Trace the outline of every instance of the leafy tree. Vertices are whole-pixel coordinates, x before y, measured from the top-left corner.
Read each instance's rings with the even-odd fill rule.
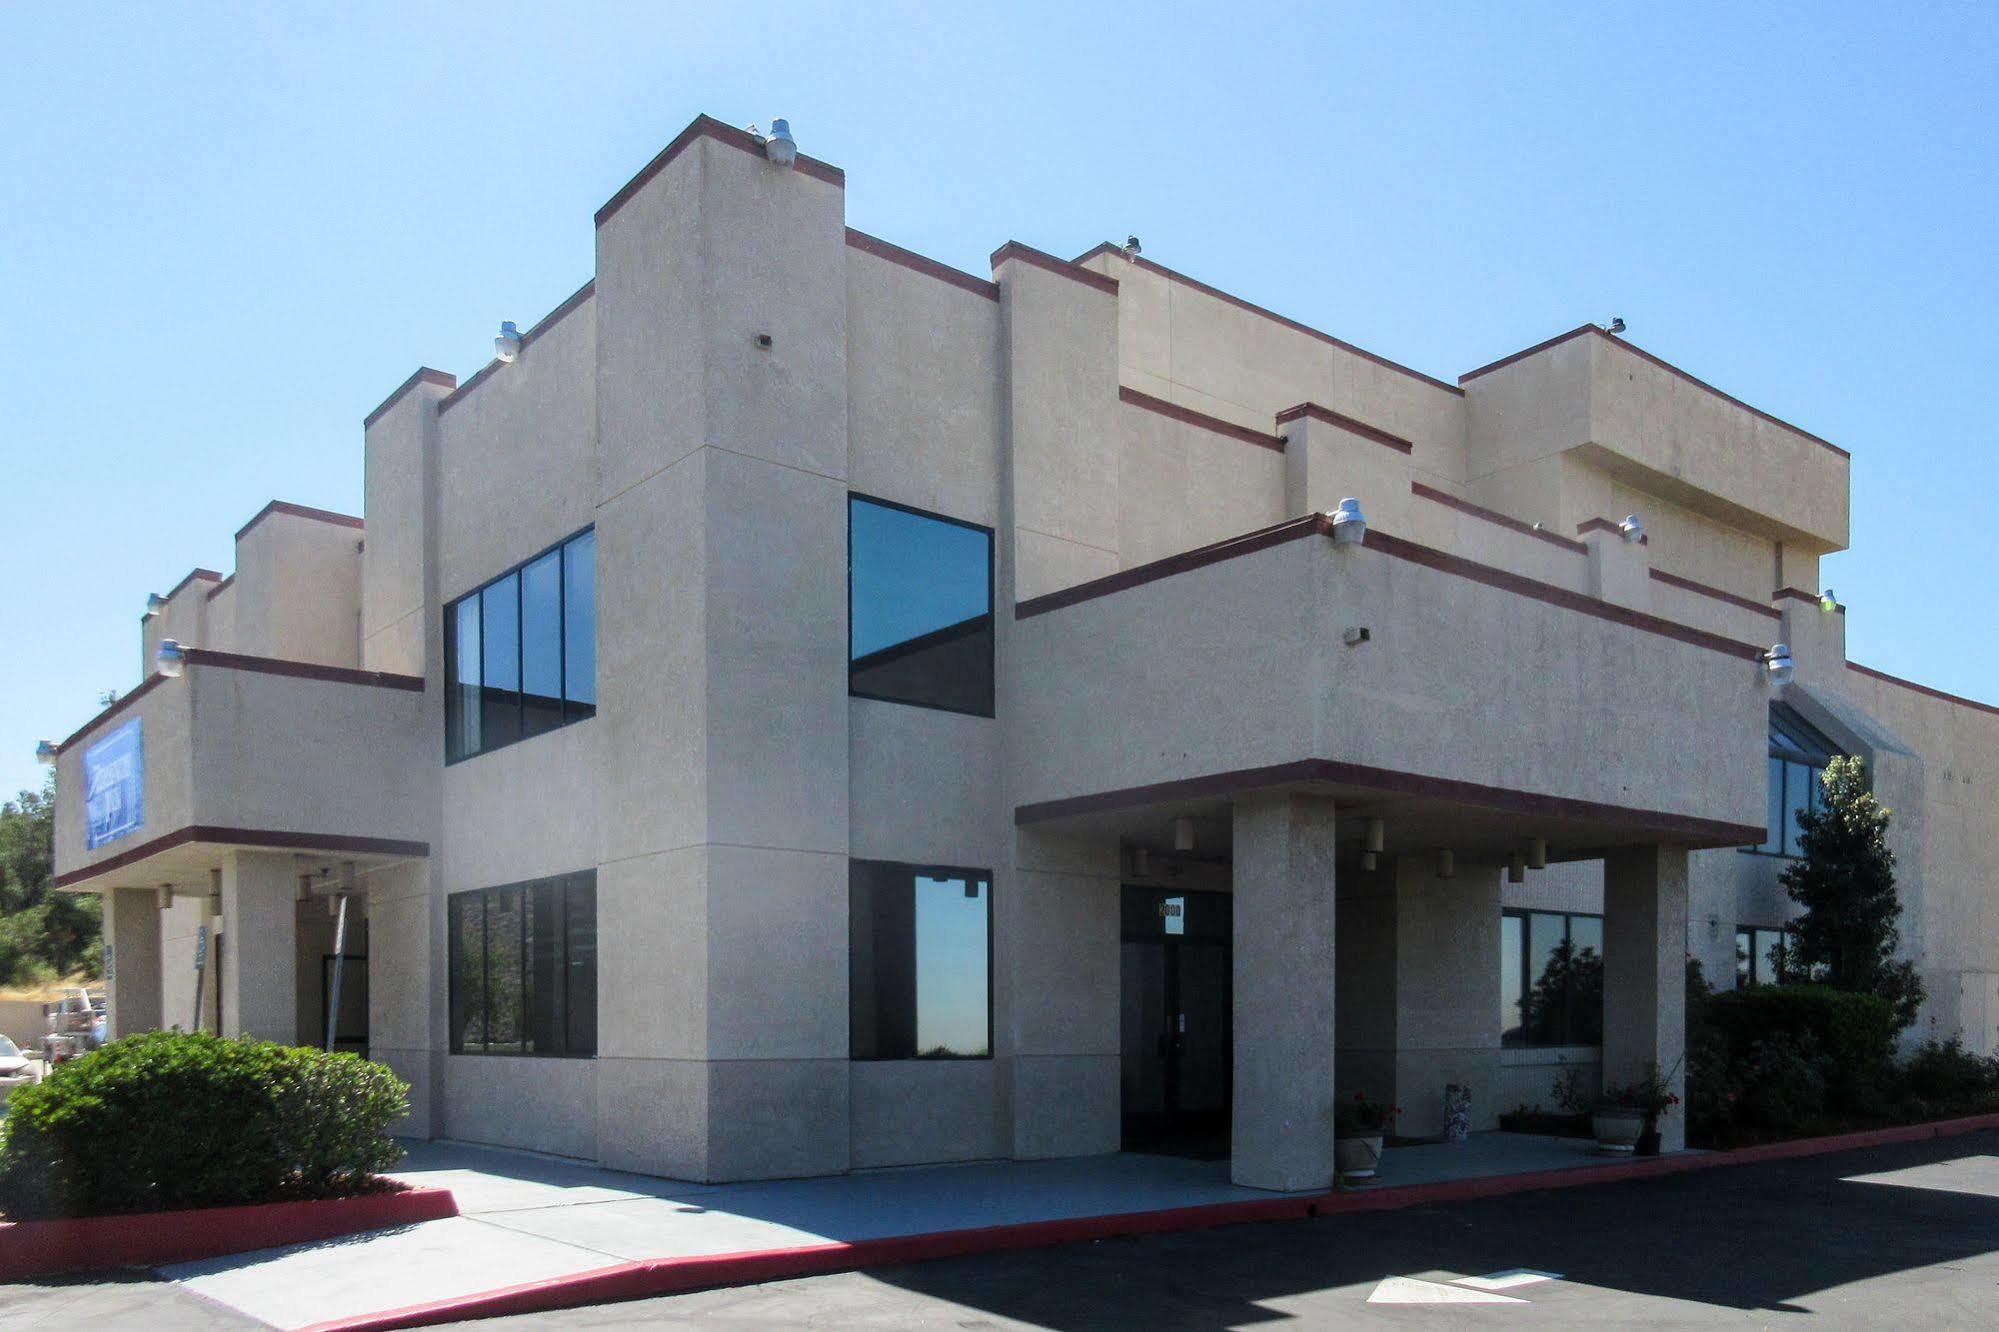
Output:
[[[1781,879],[1789,897],[1805,908],[1805,915],[1793,923],[1791,941],[1783,947],[1779,965],[1786,975],[1809,978],[1837,989],[1878,995],[1893,1004],[1899,1030],[1913,1024],[1926,993],[1912,963],[1895,957],[1900,941],[1897,924],[1902,912],[1894,877],[1895,857],[1885,838],[1893,814],[1878,803],[1868,785],[1864,764],[1857,758],[1836,758],[1823,773],[1824,799],[1819,809],[1799,811],[1801,858],[1786,868]]]
[[[96,896],[61,893],[52,890],[54,785],[52,773],[40,792],[22,791],[17,799],[0,806],[0,984],[38,983],[83,973],[91,978],[101,974],[101,901]]]

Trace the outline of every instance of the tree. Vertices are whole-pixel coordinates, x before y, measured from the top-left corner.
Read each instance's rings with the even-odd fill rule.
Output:
[[[82,973],[91,978],[101,973],[101,902],[98,898],[52,891],[53,859],[54,781],[52,773],[41,792],[22,791],[16,800],[0,805],[0,985],[43,982]]]
[[[1885,838],[1893,813],[1880,805],[1869,788],[1864,765],[1859,758],[1835,758],[1822,775],[1824,798],[1818,809],[1798,812],[1801,858],[1785,868],[1781,881],[1791,899],[1805,908],[1805,915],[1795,922],[1779,965],[1785,974],[1810,978],[1838,989],[1879,995],[1893,1003],[1900,1028],[1913,1024],[1926,993],[1911,961],[1895,959],[1901,938],[1896,924],[1903,911],[1895,885],[1895,857]]]

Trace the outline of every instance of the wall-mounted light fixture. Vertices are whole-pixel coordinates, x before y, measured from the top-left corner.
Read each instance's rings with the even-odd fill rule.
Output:
[[[516,360],[522,348],[522,339],[515,321],[508,320],[501,323],[500,332],[494,339],[495,357],[503,363],[511,363]]]
[[[1515,852],[1510,856],[1507,874],[1508,882],[1516,884],[1524,882],[1526,865],[1526,859],[1523,853]]]
[[[1148,847],[1141,845],[1135,848],[1132,857],[1132,871],[1135,876],[1141,878],[1151,877],[1151,855]]]
[[[1822,591],[1819,600],[1820,609],[1827,614],[1836,613],[1840,608],[1840,604],[1833,589],[1827,588]]]
[[[1179,852],[1191,852],[1194,848],[1194,824],[1190,816],[1180,816],[1175,818],[1173,825],[1174,849]]]
[[[174,639],[163,639],[159,645],[156,654],[158,673],[169,678],[178,678],[183,674],[186,659],[184,646]]]
[[[1436,877],[1442,879],[1449,879],[1455,876],[1455,859],[1453,851],[1446,849],[1440,849],[1437,854]]]
[[[155,592],[148,595],[145,613],[146,618],[154,617],[164,611],[168,604],[168,599],[164,596]]]
[[[45,739],[38,742],[35,753],[37,762],[45,766],[52,766],[56,763],[59,752],[58,746],[51,740]]]
[[[1369,628],[1364,626],[1353,626],[1345,629],[1342,635],[1343,641],[1348,647],[1356,646],[1366,643],[1371,640],[1371,632]]]
[[[1355,544],[1363,541],[1367,530],[1367,522],[1356,497],[1341,498],[1338,504],[1329,514],[1331,520],[1332,538],[1337,544]]]
[[[1787,644],[1777,643],[1759,655],[1758,660],[1765,668],[1771,684],[1781,687],[1789,684],[1794,676],[1795,670],[1791,652]]]
[[[771,132],[765,139],[763,144],[766,157],[773,164],[782,168],[789,168],[794,164],[797,153],[796,142],[789,128],[788,119],[776,118],[771,123]]]
[[[1619,525],[1618,529],[1624,542],[1636,544],[1643,542],[1645,537],[1644,527],[1636,514],[1629,514]]]
[[[1547,867],[1547,843],[1545,839],[1537,837],[1530,839],[1526,860],[1529,869],[1542,870]]]

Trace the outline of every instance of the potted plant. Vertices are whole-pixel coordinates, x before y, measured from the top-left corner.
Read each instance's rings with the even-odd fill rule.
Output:
[[[1658,1155],[1660,1143],[1658,1121],[1681,1099],[1671,1091],[1670,1074],[1662,1074],[1654,1063],[1648,1066],[1645,1075],[1629,1085],[1605,1087],[1592,1118],[1592,1127],[1601,1150],[1619,1154]]]
[[[1374,1178],[1381,1159],[1384,1135],[1401,1111],[1389,1102],[1371,1100],[1363,1093],[1357,1091],[1350,1100],[1336,1102],[1334,1110],[1335,1150],[1336,1169],[1341,1180],[1365,1180]]]

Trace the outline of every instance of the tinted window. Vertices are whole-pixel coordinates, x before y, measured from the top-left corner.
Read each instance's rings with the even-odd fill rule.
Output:
[[[445,621],[447,759],[459,760],[595,714],[595,628],[594,531],[586,531],[447,606]]]
[[[563,620],[561,553],[558,549],[526,565],[521,572],[522,734],[534,736],[563,724]]]
[[[1823,800],[1822,773],[1826,764],[1841,752],[1823,735],[1789,707],[1775,703],[1770,708],[1766,840],[1751,851],[1794,857],[1802,854],[1800,813],[1819,809]]]
[[[449,898],[451,1050],[459,1054],[593,1055],[596,1047],[596,927],[594,871],[458,894]]]
[[[1788,941],[1788,929],[1742,926],[1736,931],[1737,986],[1783,983],[1786,978],[1781,964],[1783,950]]]
[[[989,716],[993,714],[992,536],[990,530],[855,496],[850,498],[850,692],[859,696]]]
[[[571,718],[593,715],[596,701],[595,675],[596,653],[596,593],[594,571],[594,531],[589,531],[567,543],[562,552],[564,591],[564,695]]]
[[[854,1059],[985,1058],[991,1053],[990,988],[991,879],[988,872],[853,861],[850,870],[850,1049]]]
[[[1502,1046],[1600,1045],[1602,1037],[1603,955],[1602,917],[1555,912],[1508,911],[1501,918]]]

